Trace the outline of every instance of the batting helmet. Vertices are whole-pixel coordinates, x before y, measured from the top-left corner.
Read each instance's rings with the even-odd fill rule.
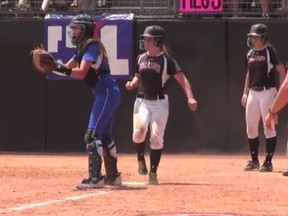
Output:
[[[256,24],[252,25],[248,34],[246,35],[249,36],[253,36],[266,37],[268,34],[268,29],[266,25],[261,23]]]
[[[252,25],[248,34],[246,35],[248,36],[247,41],[247,45],[250,47],[252,47],[251,36],[261,37],[265,42],[268,40],[268,29],[266,25],[261,23],[256,24]]]
[[[79,14],[72,19],[69,25],[70,29],[69,34],[71,41],[72,44],[76,46],[85,38],[89,38],[93,37],[95,28],[95,23],[93,19],[90,15],[84,14]]]
[[[165,40],[165,31],[163,27],[156,25],[152,25],[154,26],[150,26],[146,27],[144,33],[140,35],[140,40],[143,40],[145,36],[146,37],[152,37],[156,43],[157,46],[159,46],[163,44]]]

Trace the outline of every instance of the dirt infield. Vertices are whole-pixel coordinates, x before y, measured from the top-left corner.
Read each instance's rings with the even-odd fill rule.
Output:
[[[226,216],[288,216],[288,202],[287,193],[288,177],[283,177],[281,173],[288,163],[288,159],[283,156],[274,156],[274,172],[270,173],[250,172],[244,172],[243,168],[248,158],[247,155],[163,155],[158,174],[160,184],[156,186],[146,185],[148,176],[139,176],[137,172],[137,166],[134,155],[119,155],[119,167],[125,184],[121,187],[109,187],[99,190],[76,191],[75,186],[86,174],[87,159],[85,155],[34,155],[7,154],[1,153],[0,158],[0,171],[1,175],[0,182],[0,215],[23,215],[90,216],[107,216],[111,215],[128,216],[195,215],[208,216],[213,215]]]

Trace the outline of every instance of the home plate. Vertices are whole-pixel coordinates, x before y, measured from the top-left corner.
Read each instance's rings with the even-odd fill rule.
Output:
[[[143,186],[148,184],[145,182],[122,182],[123,185],[132,186]]]

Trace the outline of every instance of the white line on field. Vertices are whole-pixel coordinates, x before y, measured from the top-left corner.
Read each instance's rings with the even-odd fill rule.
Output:
[[[148,184],[145,182],[122,182],[123,185],[128,186],[143,186]]]
[[[67,201],[72,201],[84,199],[91,197],[102,195],[107,193],[107,191],[95,191],[95,192],[88,194],[78,195],[60,199],[50,200],[43,202],[38,202],[22,205],[14,207],[1,210],[0,209],[0,214],[6,213],[10,212],[21,211],[38,207],[51,205],[52,204],[61,203]]]

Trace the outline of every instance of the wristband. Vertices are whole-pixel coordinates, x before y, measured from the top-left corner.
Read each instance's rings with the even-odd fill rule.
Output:
[[[67,67],[64,65],[58,62],[57,61],[57,65],[55,71],[59,72],[68,76],[72,73],[72,69]]]

